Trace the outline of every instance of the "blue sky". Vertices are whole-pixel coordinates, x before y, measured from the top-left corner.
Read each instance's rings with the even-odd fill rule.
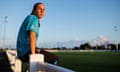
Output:
[[[0,0],[0,43],[0,47],[3,47],[4,25],[4,17],[7,16],[8,16],[6,26],[6,43],[6,47],[15,47],[16,43],[17,35],[19,28],[23,21],[26,16],[30,14],[33,6],[36,2],[40,2],[44,3],[45,7],[45,13],[46,13],[43,19],[39,21],[41,22],[40,34],[38,42],[38,47],[43,47],[46,45],[54,44],[58,42],[61,42],[73,40],[87,40],[89,41],[101,35],[105,36],[106,37],[111,41],[115,41],[116,39],[116,35],[117,33],[119,37],[118,38],[120,42],[120,0]],[[114,26],[117,26],[118,31],[115,31]]]

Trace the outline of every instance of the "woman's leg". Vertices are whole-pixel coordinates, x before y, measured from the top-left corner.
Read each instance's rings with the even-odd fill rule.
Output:
[[[61,61],[59,57],[52,53],[44,50],[42,49],[38,50],[36,50],[36,53],[40,53],[44,55],[45,59],[44,58],[45,62],[46,62],[57,65],[61,65]]]
[[[21,69],[22,67],[22,72],[26,72],[29,68],[28,69],[29,65],[29,58],[30,52],[28,52],[28,53],[23,56],[24,57],[19,57],[20,61],[21,59],[22,66]]]

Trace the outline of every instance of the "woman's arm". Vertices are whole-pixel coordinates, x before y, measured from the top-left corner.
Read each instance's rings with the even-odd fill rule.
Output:
[[[30,48],[31,54],[35,54],[36,41],[36,33],[32,31],[29,31],[29,36],[30,44]]]

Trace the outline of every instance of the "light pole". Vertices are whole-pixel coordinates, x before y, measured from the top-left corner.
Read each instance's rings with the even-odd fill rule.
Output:
[[[118,27],[116,26],[114,26],[116,33],[116,50],[118,50],[118,32],[117,34],[118,30]]]
[[[7,16],[5,16],[4,19],[4,32],[3,41],[3,45],[5,49],[5,46],[6,44],[5,45],[6,41],[5,43],[6,39],[6,25],[8,22],[7,18],[9,17]]]

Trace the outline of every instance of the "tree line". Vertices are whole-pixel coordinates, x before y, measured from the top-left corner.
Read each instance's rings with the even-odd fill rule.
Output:
[[[84,43],[84,44],[79,45],[81,46],[76,46],[72,48],[63,47],[51,48],[54,50],[65,50],[69,49],[76,50],[92,50],[90,49],[95,50],[120,50],[120,44],[116,45],[117,44],[113,44],[101,45],[92,46],[88,43]]]

